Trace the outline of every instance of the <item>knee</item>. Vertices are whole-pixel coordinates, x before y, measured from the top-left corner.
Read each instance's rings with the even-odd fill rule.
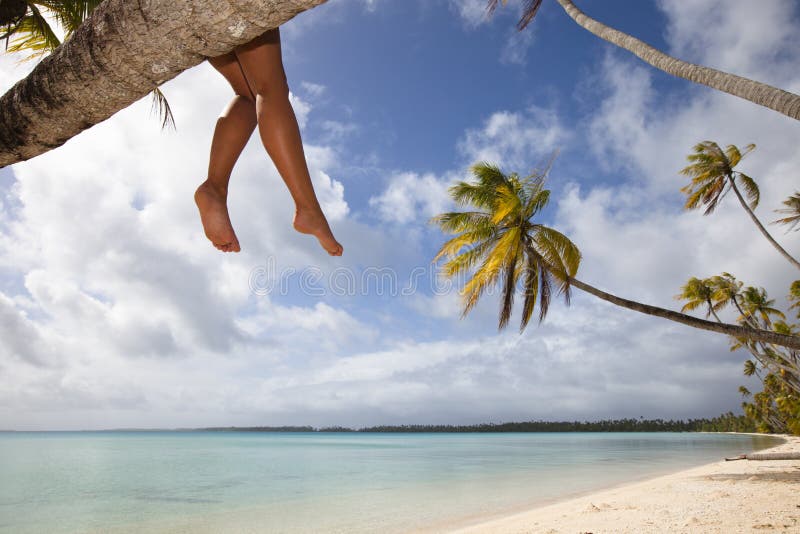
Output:
[[[289,89],[285,74],[270,79],[261,81],[255,84],[254,91],[256,96],[268,101],[288,100],[289,94]]]
[[[249,90],[245,92],[235,91],[235,100],[240,101],[244,103],[250,104],[254,106],[256,102],[254,96]]]

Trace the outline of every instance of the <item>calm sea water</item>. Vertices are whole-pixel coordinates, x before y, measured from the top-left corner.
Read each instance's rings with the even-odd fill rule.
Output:
[[[0,533],[38,532],[402,532],[418,529],[443,530],[448,526],[508,513],[592,490],[705,463],[778,444],[773,437],[683,433],[505,433],[421,434],[190,432],[0,432]]]

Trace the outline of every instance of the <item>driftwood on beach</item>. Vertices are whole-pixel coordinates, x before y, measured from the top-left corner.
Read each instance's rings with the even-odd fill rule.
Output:
[[[730,458],[726,458],[725,461],[744,460],[753,460],[757,461],[776,460],[800,460],[800,452],[788,452],[784,453],[757,453],[745,454]]]

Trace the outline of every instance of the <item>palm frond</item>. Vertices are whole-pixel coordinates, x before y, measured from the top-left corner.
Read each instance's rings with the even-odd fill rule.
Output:
[[[578,248],[568,237],[554,229],[540,225],[535,225],[533,236],[533,241],[536,246],[536,251],[540,254],[550,267],[554,274],[560,278],[566,278],[575,276],[579,268],[581,259],[581,254]]]
[[[478,184],[482,186],[488,186],[495,187],[508,182],[508,178],[497,165],[483,161],[475,164],[470,167],[470,171],[474,177],[478,179]]]
[[[521,18],[517,24],[517,28],[521,31],[534,19],[541,5],[542,0],[524,0]],[[487,11],[487,16],[492,14],[498,5],[499,0],[488,0]],[[507,0],[502,0],[503,5],[507,5]]]
[[[501,330],[507,326],[512,313],[517,280],[516,273],[516,259],[513,261],[508,261],[504,273],[504,279],[503,296],[501,302],[498,329]]]
[[[429,223],[438,225],[443,232],[453,234],[484,226],[491,223],[491,216],[489,213],[480,211],[466,211],[464,212],[449,212],[440,214],[430,218]]]
[[[156,87],[152,92],[152,101],[151,112],[158,113],[161,123],[162,130],[171,127],[174,131],[176,128],[175,121],[169,103],[160,88]]]
[[[464,310],[462,316],[466,315],[477,303],[480,297],[489,286],[495,284],[502,270],[506,269],[509,262],[516,264],[519,255],[518,248],[519,230],[512,228],[504,233],[496,242],[491,251],[487,251],[485,258],[480,267],[466,284],[462,292],[464,300]]]
[[[520,327],[520,333],[524,330],[529,322],[538,299],[541,274],[541,266],[534,254],[526,253],[525,270],[525,277],[523,283],[524,293],[524,297]]]
[[[8,52],[30,51],[31,55],[27,59],[38,58],[55,50],[61,43],[39,8],[34,3],[29,3],[29,11],[15,27],[9,31],[10,40],[7,48]]]
[[[788,307],[791,309],[800,308],[800,280],[796,280],[791,284],[790,288],[790,292],[787,298],[792,304]]]
[[[725,154],[729,162],[731,168],[735,167],[747,154],[755,149],[756,145],[751,143],[745,146],[744,150],[740,151],[735,145],[729,145],[726,147]]]
[[[534,216],[542,210],[549,203],[550,195],[550,191],[542,188],[544,184],[543,179],[535,179],[530,181],[530,185],[526,187],[528,198],[522,213],[523,218],[528,219]]]
[[[788,216],[772,222],[772,224],[782,224],[788,226],[787,232],[794,230],[800,230],[800,228],[795,228],[800,222],[800,192],[796,192],[782,203],[787,207],[775,210],[776,213],[786,214]]]
[[[496,190],[496,195],[494,209],[492,216],[492,223],[498,224],[510,216],[518,216],[522,207],[521,204],[519,193],[513,190],[511,184],[501,184]]]
[[[65,33],[65,39],[70,37],[91,13],[103,0],[57,0],[53,1],[42,1],[36,2],[46,7],[52,13]]]
[[[543,322],[549,310],[549,306],[551,301],[553,280],[551,270],[547,268],[543,268],[541,272],[539,299],[539,323]],[[569,300],[569,291],[568,286],[566,292],[564,292],[567,303]]]
[[[462,248],[473,246],[482,241],[488,240],[494,237],[498,232],[495,226],[487,226],[485,227],[479,227],[473,230],[463,232],[449,240],[443,245],[437,253],[432,261],[435,262],[444,257],[454,258],[460,252]]]
[[[484,258],[489,249],[494,246],[497,238],[493,238],[482,241],[466,251],[453,257],[442,266],[442,273],[447,277],[453,277],[468,271],[474,267],[480,260]]]
[[[749,206],[751,210],[754,210],[758,205],[760,198],[760,193],[759,188],[755,181],[750,177],[742,173],[736,173],[736,177],[737,177],[744,190],[745,194],[749,201]]]

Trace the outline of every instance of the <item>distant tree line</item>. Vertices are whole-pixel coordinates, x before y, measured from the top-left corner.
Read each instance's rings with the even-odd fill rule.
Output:
[[[713,432],[756,432],[756,425],[744,416],[729,412],[711,419],[706,418],[685,420],[643,419],[622,419],[591,421],[563,421],[559,422],[547,421],[538,421],[497,423],[486,423],[471,425],[384,425],[355,429],[339,426],[317,428],[310,426],[221,427],[198,429],[205,431],[295,432],[359,432],[394,433],[430,433],[434,432],[449,433],[480,432],[487,433],[510,432],[696,432],[700,431]]]

